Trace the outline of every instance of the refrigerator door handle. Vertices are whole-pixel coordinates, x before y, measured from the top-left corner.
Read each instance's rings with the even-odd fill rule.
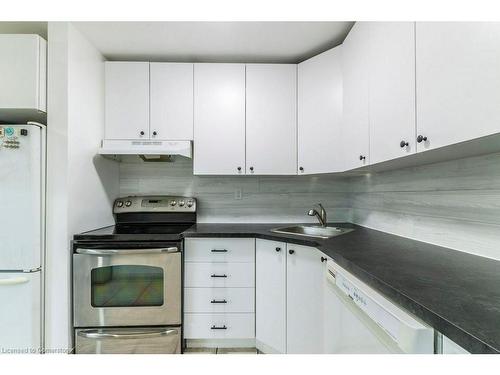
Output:
[[[25,277],[13,277],[15,278],[1,279],[0,280],[0,286],[4,286],[15,285],[23,284],[29,282],[29,279]]]

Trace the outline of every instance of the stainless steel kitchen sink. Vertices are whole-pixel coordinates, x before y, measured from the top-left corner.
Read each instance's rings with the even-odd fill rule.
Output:
[[[319,238],[326,239],[348,233],[354,230],[350,228],[330,227],[315,226],[298,225],[296,226],[290,226],[271,229],[271,232],[277,233],[288,234],[303,236]]]

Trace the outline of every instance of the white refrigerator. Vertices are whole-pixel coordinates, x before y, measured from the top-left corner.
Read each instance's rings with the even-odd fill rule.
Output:
[[[32,123],[25,125],[0,125],[0,299],[1,303],[0,314],[0,353],[37,353],[43,348],[43,278],[45,231],[45,196],[46,130],[43,125]]]

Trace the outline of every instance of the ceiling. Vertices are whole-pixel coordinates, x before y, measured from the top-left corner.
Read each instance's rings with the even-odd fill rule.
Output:
[[[297,63],[342,43],[353,24],[352,22],[75,22],[74,24],[96,47],[108,60],[131,60],[205,62],[228,62]]]
[[[9,33],[16,34],[37,34],[47,40],[47,22],[22,22],[0,21],[0,34],[5,34]]]

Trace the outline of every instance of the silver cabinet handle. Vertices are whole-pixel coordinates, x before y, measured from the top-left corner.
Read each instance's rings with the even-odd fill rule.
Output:
[[[17,285],[21,284],[26,283],[29,281],[28,278],[24,277],[13,277],[15,278],[1,279],[0,280],[0,286]]]
[[[178,335],[178,329],[161,330],[141,331],[133,332],[129,332],[125,331],[121,334],[120,331],[114,331],[104,332],[100,330],[94,329],[84,330],[78,332],[78,336],[86,338],[97,339],[105,338],[116,339],[136,339],[156,337],[165,336]]]
[[[79,248],[75,251],[79,254],[90,255],[115,255],[136,254],[140,254],[163,253],[174,253],[180,250],[176,247],[170,247],[166,248],[142,249],[89,249]]]

